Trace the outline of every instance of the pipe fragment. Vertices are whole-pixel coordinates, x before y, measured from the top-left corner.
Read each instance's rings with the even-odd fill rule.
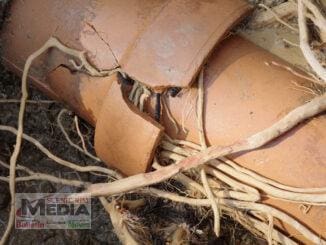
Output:
[[[98,156],[105,162],[117,168],[127,175],[133,175],[142,172],[146,172],[149,168],[154,156],[155,150],[160,141],[164,128],[149,116],[141,112],[132,104],[128,101],[119,83],[116,79],[112,84],[105,98],[96,124],[95,137],[95,149]]]
[[[2,57],[5,64],[20,75],[22,71],[26,58],[45,43],[51,36],[55,36],[62,43],[72,48],[85,51],[90,62],[100,70],[111,70],[118,66],[131,77],[151,87],[153,91],[159,93],[169,86],[178,87],[184,87],[189,85],[215,45],[225,36],[226,32],[246,14],[250,9],[249,5],[242,0],[219,0],[209,1],[177,0],[173,1],[165,0],[161,1],[151,0],[147,1],[137,0],[126,1],[114,0],[110,1],[98,0],[94,1],[84,0],[69,1],[65,0],[30,0],[24,3],[18,0],[12,0],[10,20],[6,22],[0,37],[3,44],[3,50]],[[60,100],[64,102],[86,120],[94,126],[102,125],[103,118],[98,125],[97,120],[102,117],[101,112],[111,114],[101,107],[108,107],[103,101],[113,102],[106,98],[115,77],[105,78],[96,78],[73,72],[75,68],[71,63],[67,55],[53,49],[41,56],[30,69],[30,76],[34,85],[50,96]],[[110,157],[109,154],[126,154],[121,152],[113,153],[109,150],[104,154],[105,146],[100,146],[100,142],[107,144],[106,139],[100,140],[107,132],[99,126],[104,133],[96,138],[96,148],[101,156],[123,172],[133,174],[145,171],[150,161],[148,157],[138,159],[139,170],[128,171],[128,165],[112,160],[125,159],[122,157]],[[145,147],[141,150],[149,156],[153,156],[155,145],[160,133],[155,131],[157,139],[153,140],[151,152]],[[136,129],[129,137],[142,138],[146,133]],[[130,128],[137,128],[137,121],[129,120]],[[114,98],[122,102],[121,95],[117,94]],[[147,117],[142,115],[145,124],[149,122]],[[119,122],[109,121],[117,126]]]
[[[145,1],[139,0],[97,0],[93,1],[85,0],[30,0],[24,3],[19,0],[12,0],[10,20],[4,26],[1,38],[3,45],[3,59],[9,65],[22,68],[27,57],[46,42],[50,36],[54,36],[62,42],[72,48],[86,51],[89,61],[100,70],[111,70],[119,66],[131,77],[157,90],[169,86],[185,87],[189,85],[204,62],[215,46],[225,35],[251,8],[244,0],[216,0],[212,1],[188,0],[149,0]],[[44,74],[60,64],[71,65],[66,57],[54,51],[38,60],[37,64],[32,67],[31,74],[40,80],[44,80]]]

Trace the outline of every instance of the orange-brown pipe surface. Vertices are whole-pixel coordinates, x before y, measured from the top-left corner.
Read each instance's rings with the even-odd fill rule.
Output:
[[[201,66],[219,41],[224,38],[227,31],[239,21],[251,8],[244,0],[216,0],[212,1],[190,0],[150,0],[146,1],[138,0],[112,0],[108,1],[100,0],[91,1],[87,0],[31,0],[24,3],[18,0],[11,0],[10,20],[5,23],[1,37],[3,48],[2,56],[5,63],[20,73],[28,56],[39,48],[53,35],[63,44],[71,48],[85,51],[88,59],[98,70],[111,70],[119,66],[128,76],[149,86],[155,91],[161,91],[170,86],[186,87],[192,82]],[[121,108],[120,122],[114,122],[113,118],[119,119],[112,109],[102,108],[103,100],[108,107],[115,105],[114,101],[107,98],[111,91],[112,78],[90,78],[83,74],[73,75],[76,67],[71,64],[70,56],[52,47],[34,62],[29,73],[35,85],[51,96],[63,101],[85,119],[96,127],[95,148],[99,157],[129,175],[145,171],[150,165],[154,150],[161,137],[162,127],[153,121],[143,116],[141,121],[136,115],[132,105]],[[119,144],[107,146],[109,138],[120,139]],[[129,120],[130,129],[136,128],[130,136],[124,128]],[[115,100],[124,101],[122,94],[116,94]],[[106,123],[107,117],[111,119],[112,126]],[[145,141],[151,133],[151,141]],[[141,157],[142,151],[147,157]],[[135,149],[127,154],[128,149]],[[130,166],[131,162],[138,167]],[[126,131],[125,135],[118,134]]]
[[[146,0],[91,0],[30,0],[23,3],[19,0],[11,0],[10,19],[4,24],[1,39],[3,45],[2,56],[5,61],[20,70],[23,66],[25,61],[30,54],[42,46],[51,36],[55,36],[64,44],[72,48],[85,51],[91,63],[101,70],[109,70],[120,66],[129,76],[150,86],[159,89],[168,86],[188,86],[215,45],[224,37],[226,32],[244,16],[250,9],[249,5],[243,0],[211,0],[207,1],[195,0]],[[31,74],[38,78],[44,78],[45,73],[61,64],[71,65],[66,57],[56,50],[52,50],[50,55],[48,54],[37,60],[36,65],[31,70]]]
[[[286,70],[269,64],[274,61],[284,65],[288,64],[251,43],[238,37],[232,37],[220,44],[213,54],[206,67],[204,80],[205,92],[205,110],[204,114],[205,132],[210,145],[227,145],[254,134],[270,126],[296,107],[303,104],[311,99],[312,95],[299,89],[296,83],[307,86],[307,82],[295,76]],[[326,187],[326,115],[322,114],[298,126],[276,140],[257,150],[231,156],[239,164],[264,176],[286,185],[298,187]],[[196,107],[197,91],[196,86],[175,97],[169,97],[167,101],[172,114],[179,123],[180,128],[185,127],[187,134],[182,131],[177,135],[171,121],[164,112],[163,117],[163,124],[171,136],[192,141],[199,142],[196,120]],[[321,236],[326,237],[326,208],[321,206],[313,206],[308,213],[304,214],[299,204],[272,199],[266,197],[263,203],[268,203],[285,211],[295,217]],[[292,235],[302,240],[303,236],[290,229]]]

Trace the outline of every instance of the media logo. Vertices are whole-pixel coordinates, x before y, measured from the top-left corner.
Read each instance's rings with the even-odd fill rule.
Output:
[[[17,229],[91,229],[91,195],[86,195],[81,198],[72,197],[73,193],[17,193],[15,207],[16,212],[15,227]]]

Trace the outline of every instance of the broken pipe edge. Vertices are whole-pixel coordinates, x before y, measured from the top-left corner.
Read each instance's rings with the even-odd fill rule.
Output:
[[[132,175],[148,171],[154,157],[155,151],[161,139],[164,128],[149,116],[141,112],[132,104],[127,100],[123,86],[118,82],[117,75],[105,97],[95,128],[95,149],[98,156],[105,162],[121,171],[127,175]]]
[[[204,128],[209,145],[228,145],[257,133],[270,126],[284,116],[290,111],[310,100],[315,96],[297,88],[297,85],[311,87],[311,82],[296,76],[284,68],[287,67],[295,68],[275,56],[247,41],[235,36],[223,41],[211,56],[204,71],[205,100],[204,105]],[[325,114],[321,114],[301,124],[259,149],[229,156],[240,165],[274,181],[290,186],[306,188],[321,187],[326,187],[326,119]],[[166,101],[170,110],[180,129],[180,133],[176,134],[174,125],[166,113],[163,114],[162,123],[165,127],[166,132],[173,138],[199,143],[196,115],[196,100],[198,93],[195,85],[174,97],[167,97]],[[284,211],[297,219],[322,237],[326,238],[326,206],[312,206],[307,214],[303,213],[300,207],[300,203],[293,203],[264,196],[263,202]],[[304,241],[304,237],[296,232],[293,228],[277,221],[276,225],[301,241]],[[147,109],[154,115],[154,104],[152,100]],[[276,62],[284,67],[275,66],[271,63]],[[183,126],[187,133],[182,130]]]

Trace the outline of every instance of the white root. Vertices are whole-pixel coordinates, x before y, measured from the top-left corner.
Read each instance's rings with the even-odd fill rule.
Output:
[[[102,205],[110,216],[111,222],[118,237],[122,244],[138,245],[139,244],[136,240],[130,233],[126,224],[119,210],[115,201],[109,202],[103,197],[100,197],[99,199]]]
[[[267,25],[269,25],[275,22],[276,18],[274,17],[276,16],[280,19],[285,20],[283,19],[288,19],[295,16],[297,12],[297,8],[295,3],[289,1],[280,4],[274,7],[270,8],[270,12],[269,10],[265,11],[260,11],[255,14],[249,24],[251,28],[263,27]]]
[[[229,207],[233,207],[237,209],[255,211],[269,214],[287,224],[293,227],[298,231],[308,240],[316,244],[322,244],[326,242],[323,239],[316,235],[303,225],[293,218],[285,213],[265,204],[261,204],[249,202],[240,201],[225,199],[220,199],[220,204]],[[159,190],[154,188],[149,188],[144,190],[143,194],[144,193],[152,194],[157,196],[161,198],[165,198],[173,201],[178,202],[184,203],[195,206],[211,206],[209,199],[196,199],[180,196],[176,194]]]
[[[199,192],[199,194],[206,194],[204,189],[203,186],[198,183],[184,174],[182,173],[180,173],[176,175],[172,178],[178,181],[184,186],[188,189],[195,193]],[[162,168],[162,166],[158,163],[156,159],[155,158],[152,167],[157,170],[158,169]],[[197,196],[196,194],[195,196]]]
[[[326,187],[324,188],[301,188],[284,185],[273,180],[262,176],[252,171],[247,169],[240,166],[234,162],[226,158],[221,158],[222,161],[237,170],[252,177],[258,181],[274,186],[280,189],[294,192],[303,193],[326,193]]]
[[[298,107],[290,112],[283,118],[270,127],[244,140],[240,141],[228,146],[212,146],[201,152],[186,158],[176,164],[170,165],[149,173],[139,174],[109,183],[92,185],[84,191],[91,193],[96,196],[102,196],[125,192],[134,189],[161,182],[183,171],[197,167],[211,160],[228,155],[232,153],[256,149],[260,147],[283,134],[304,120],[309,118],[318,114],[326,109],[326,94],[324,94],[311,100],[310,102]],[[78,194],[83,196],[83,193]]]
[[[58,184],[71,186],[78,187],[83,187],[81,188],[87,187],[90,183],[77,180],[73,180],[61,178],[56,177],[51,175],[39,173],[35,173],[28,176],[20,177],[16,177],[15,180],[17,182],[36,181],[42,180],[47,181]],[[7,177],[0,176],[0,180],[3,181],[10,183],[9,182],[9,178]]]
[[[325,83],[322,82],[313,78],[311,78],[311,77],[300,73],[296,71],[292,68],[288,66],[286,66],[282,64],[280,64],[274,61],[272,61],[271,64],[277,67],[282,68],[290,72],[294,75],[298,77],[302,78],[311,82],[316,83],[320,85],[325,86]]]
[[[136,106],[138,106],[140,101],[140,97],[143,92],[143,87],[140,85],[139,85],[135,92],[134,98],[133,100],[133,104]]]
[[[301,188],[289,186],[280,183],[273,180],[260,175],[248,169],[244,168],[240,166],[235,162],[225,157],[222,157],[217,160],[223,161],[218,164],[227,164],[236,170],[233,172],[230,168],[229,171],[230,176],[236,177],[238,171],[243,173],[259,181],[278,188],[282,190],[285,190],[300,193],[326,193],[326,187],[312,188]],[[172,159],[177,162],[183,159],[182,155],[183,156],[190,156],[191,154],[187,151],[186,151],[181,148],[174,145],[173,144],[179,144],[191,147],[193,149],[192,154],[193,154],[201,150],[200,146],[194,143],[185,141],[174,140],[167,138],[172,144],[164,144],[164,140],[161,145],[164,150],[160,153],[162,157],[168,158]],[[255,189],[249,186],[247,187],[252,188],[246,190],[239,186],[235,184],[231,184],[230,180],[226,180],[228,179],[222,176],[226,175],[222,173],[218,176],[214,173],[212,174],[212,169],[207,168],[206,172],[207,170],[212,175],[214,175],[219,179],[236,189],[253,193],[259,195],[259,192]]]
[[[198,87],[197,110],[197,127],[199,134],[200,143],[203,150],[207,149],[207,147],[204,129],[204,117],[203,113],[204,107],[204,69],[202,69],[199,75],[198,82]],[[216,199],[214,195],[208,182],[207,176],[206,175],[205,168],[202,168],[198,171],[200,171],[200,176],[207,198],[210,200],[214,217],[214,232],[217,237],[219,237],[220,233],[220,216],[221,216],[218,203],[218,198]]]
[[[306,20],[306,13],[307,15],[306,5],[304,5],[308,2],[303,0],[298,0],[298,21],[299,27],[300,47],[302,52],[305,58],[311,67],[315,72],[323,81],[325,84],[326,82],[326,70],[319,62],[315,56],[315,55],[311,49],[309,43],[308,34],[308,30]]]
[[[234,189],[237,190],[247,193],[253,194],[256,199],[259,200],[260,198],[259,191],[254,188],[250,186],[244,184],[230,177],[219,171],[208,166],[204,166],[205,169],[207,173],[213,176],[222,181]],[[164,157],[172,159],[177,162],[178,162],[184,159],[186,157],[177,154],[166,151],[162,151],[161,154]],[[236,177],[236,172],[234,171],[233,173],[228,175]]]
[[[198,82],[198,88],[197,107],[196,113],[197,115],[197,128],[199,135],[199,141],[202,148],[202,149],[206,149],[207,147],[206,139],[205,135],[204,122],[204,69],[202,69],[199,75]]]
[[[207,194],[208,199],[211,203],[212,211],[213,209],[214,219],[214,232],[217,237],[219,237],[220,233],[220,215],[221,217],[220,211],[218,206],[219,198],[215,198],[214,194],[211,189],[211,188],[208,183],[208,182],[204,167],[200,171],[201,180],[205,190],[206,196]]]
[[[80,130],[79,125],[78,118],[75,114],[74,119],[74,121],[77,133],[80,138],[82,145],[83,152],[87,155],[89,155],[87,154],[91,155],[88,151],[86,146],[85,141]],[[92,157],[95,157],[97,161],[98,159],[100,162],[100,159],[92,155]]]
[[[210,168],[212,167],[205,166],[206,172],[214,176],[218,179],[222,181],[232,187],[233,189],[241,191],[248,194],[249,195],[251,195],[255,201],[259,201],[260,199],[260,195],[257,189],[254,188],[248,185],[242,183],[228,176],[221,172],[216,169]],[[235,177],[236,176],[231,175],[231,176]]]
[[[290,25],[282,19],[279,15],[279,13],[275,12],[273,12],[275,11],[264,4],[260,3],[262,4],[259,4],[259,6],[265,9],[279,22],[291,30],[297,33],[298,33],[298,29]],[[278,12],[283,12],[285,11],[278,10]],[[287,14],[283,13],[284,16],[283,17],[287,15]]]
[[[63,114],[68,112],[68,110],[64,109],[62,109],[59,113],[57,117],[57,123],[61,131],[64,135],[69,144],[73,147],[79,151],[83,153],[94,160],[98,162],[102,162],[101,161],[100,159],[96,157],[91,154],[86,150],[85,143],[83,143],[83,147],[85,148],[82,148],[78,145],[72,142],[72,141],[65,130],[61,122],[61,119]],[[79,129],[77,125],[77,127],[77,132]],[[84,138],[81,136],[80,136],[82,140]],[[84,142],[83,140],[81,141]],[[80,131],[79,132],[80,134]]]
[[[16,177],[15,181],[18,182],[28,181],[35,180],[42,180],[51,182],[59,184],[72,186],[79,187],[86,187],[91,184],[90,182],[86,182],[77,180],[73,180],[61,178],[51,175],[42,173],[38,173],[33,171],[28,168],[21,165],[17,165],[16,170],[20,170],[25,172],[29,174],[29,176],[20,177]],[[4,167],[9,169],[9,165],[4,162],[0,160],[0,164]],[[1,176],[0,179],[1,180],[9,183],[9,179],[10,178]]]
[[[26,103],[33,104],[47,104],[58,103],[58,102],[50,100],[26,100]],[[14,99],[0,99],[0,103],[20,103],[21,101],[22,100]]]
[[[173,126],[175,130],[175,133],[178,134],[180,130],[179,129],[178,123],[177,123],[170,110],[170,108],[169,108],[165,98],[166,95],[164,94],[161,99],[162,100],[162,104],[165,110],[167,116],[172,123]]]
[[[227,205],[235,207],[241,209],[250,210],[269,214],[274,217],[291,226],[301,233],[306,239],[314,243],[315,244],[325,244],[326,242],[326,241],[321,238],[317,235],[312,232],[307,228],[295,219],[285,213],[270,206],[262,204],[245,202],[232,200],[226,200],[225,198],[225,205]]]
[[[232,207],[222,206],[223,210],[225,214],[236,220],[252,233],[259,237],[262,233],[267,239],[266,234],[267,234],[269,230],[269,226],[260,218],[255,217],[250,214],[253,212],[248,212],[244,210],[243,212],[240,211]],[[273,244],[277,243],[287,245],[296,245],[298,244],[289,237],[280,232],[276,229],[272,229],[272,238],[275,242]]]
[[[111,176],[118,179],[122,177],[120,174],[115,171],[108,168],[97,166],[81,166],[71,162],[67,161],[56,156],[52,153],[38,141],[32,137],[25,134],[22,134],[23,138],[33,144],[43,153],[48,157],[57,163],[61,165],[75,170],[81,172],[96,172],[105,174],[107,176]],[[1,125],[0,126],[0,130],[10,132],[14,134],[17,134],[17,130],[14,128],[9,126]]]
[[[313,17],[312,18],[310,14],[306,14],[306,18],[307,17],[312,20],[315,25],[319,28],[320,33],[320,37],[323,42],[326,42],[326,20],[325,18],[317,6],[310,1],[312,0],[303,0],[304,5],[310,10],[313,15]]]
[[[163,140],[160,145],[162,149],[175,153],[182,156],[187,156],[185,157],[192,155],[198,151],[196,151],[187,149],[174,145],[176,144],[171,143],[168,141]]]
[[[268,179],[252,172],[253,171],[246,170],[245,173],[239,170],[241,167],[238,166],[236,170],[226,164],[217,160],[213,160],[209,163],[217,169],[205,167],[206,172],[214,176],[225,183],[229,185],[236,190],[239,190],[245,192],[252,197],[252,199],[257,201],[261,199],[258,190],[250,186],[253,186],[265,192],[271,197],[288,201],[295,202],[318,205],[324,205],[326,202],[326,194],[325,192],[326,188],[299,188],[291,187],[279,184],[276,182]],[[170,158],[177,161],[181,161],[184,157],[179,155],[163,151],[161,154],[166,157]],[[235,179],[232,179],[226,175],[232,176]],[[236,165],[233,162],[232,166]],[[245,185],[244,183],[248,184],[250,185]],[[276,184],[279,187],[275,187]],[[238,182],[237,180],[242,181]]]
[[[137,81],[135,81],[133,85],[132,89],[129,94],[128,99],[137,107],[138,107],[141,112],[143,113],[146,100],[151,96],[151,91],[144,85]]]
[[[270,230],[270,227],[263,222],[260,221],[252,217],[248,216],[249,217],[245,217],[250,221],[250,225],[260,231],[266,234],[269,232],[271,232],[272,239],[278,243],[284,245],[296,245],[299,243],[297,243],[289,238],[289,237],[283,234],[275,229]],[[250,229],[249,226],[248,228]]]
[[[140,96],[139,103],[139,108],[142,113],[144,110],[145,101],[149,98],[151,94],[150,90],[145,87],[143,87],[143,92]]]
[[[308,203],[317,205],[326,203],[326,194],[322,193],[312,193],[314,194],[306,193],[298,193],[290,191],[279,189],[278,188],[259,181],[241,172],[236,172],[236,175],[231,175],[238,180],[242,182],[246,183],[259,189],[266,193],[270,196],[280,199],[290,201],[302,203]],[[235,173],[234,169],[226,164],[219,162],[216,160],[210,162],[213,166],[227,174],[233,174]]]
[[[134,101],[135,93],[138,87],[139,87],[139,83],[136,81],[135,81],[132,88],[131,92],[129,94],[128,98],[130,101]]]
[[[299,188],[283,185],[245,169],[237,165],[230,160],[226,160],[230,166],[219,160],[211,160],[210,163],[215,169],[205,166],[206,172],[212,175],[232,187],[233,189],[242,191],[252,196],[253,199],[260,200],[260,193],[253,186],[267,193],[270,197],[295,202],[318,205],[324,205],[326,202],[326,188]],[[165,157],[170,158],[178,162],[184,159],[184,157],[174,153],[164,151],[160,154]],[[232,176],[233,178],[227,177]]]
[[[180,145],[185,146],[194,150],[200,151],[201,150],[201,146],[200,146],[195,143],[189,141],[174,139],[172,139],[167,135],[165,133],[164,137],[166,140],[175,145]]]
[[[326,193],[326,188],[301,188],[289,186],[279,183],[273,180],[269,179],[254,172],[248,169],[244,168],[240,166],[235,162],[225,157],[220,157],[222,158],[217,159],[223,162],[220,164],[227,164],[234,168],[237,171],[241,172],[250,176],[258,181],[271,185],[280,189],[294,192],[303,193]],[[163,157],[172,159],[177,162],[183,159],[182,155],[183,156],[189,156],[201,150],[200,146],[194,143],[186,141],[173,140],[168,137],[165,139],[169,140],[170,144],[166,144],[164,140],[161,145],[165,151],[160,152],[162,157]],[[212,169],[208,169],[205,171],[209,171],[210,174],[215,175],[216,177],[234,188],[238,189],[240,187],[235,184],[230,184],[231,182],[224,178],[225,175],[222,173],[217,177],[215,173],[212,174]],[[172,144],[178,144],[182,145],[187,146],[193,149],[192,153],[189,152]],[[241,188],[238,190],[245,191],[255,193],[259,195],[258,191],[248,186],[252,190],[245,190]],[[236,177],[237,173],[235,172],[230,172],[233,170],[229,170],[229,174]]]

